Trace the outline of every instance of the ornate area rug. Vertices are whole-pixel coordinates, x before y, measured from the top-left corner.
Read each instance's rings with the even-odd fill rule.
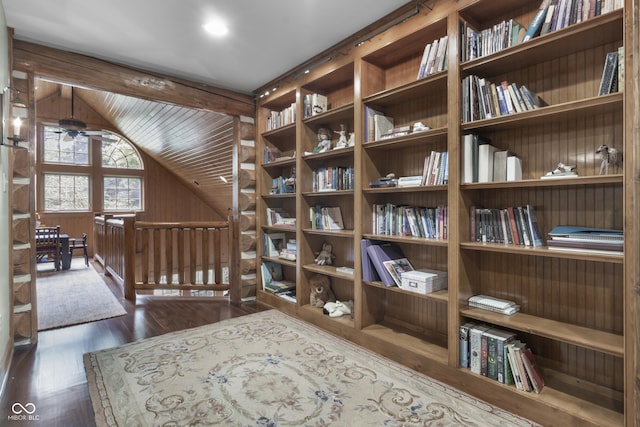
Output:
[[[187,330],[154,337],[115,348],[84,354],[84,360],[97,426],[182,426],[209,425],[232,426],[427,426],[531,426],[536,424],[486,403],[325,332],[315,327],[274,310],[270,310]]]
[[[126,311],[110,290],[102,278],[91,265],[85,266],[83,258],[74,258],[70,270],[38,272],[36,282],[38,321],[38,330],[44,330],[84,323],[125,315]]]

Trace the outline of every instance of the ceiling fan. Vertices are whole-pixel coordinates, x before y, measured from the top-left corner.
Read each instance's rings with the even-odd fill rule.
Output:
[[[72,85],[71,90],[71,117],[59,120],[58,125],[60,129],[57,133],[63,133],[66,135],[62,139],[69,140],[79,136],[89,136],[108,142],[115,142],[115,140],[105,137],[105,131],[97,131],[87,130],[87,126],[86,123],[74,117],[74,88]]]

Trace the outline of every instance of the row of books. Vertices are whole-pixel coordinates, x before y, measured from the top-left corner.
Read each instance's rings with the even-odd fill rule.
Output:
[[[446,204],[435,207],[421,207],[415,206],[397,205],[390,203],[385,204],[374,204],[372,215],[372,229],[374,234],[393,236],[409,236],[443,240],[447,239],[448,215]]]
[[[432,151],[429,155],[425,157],[422,178],[420,185],[443,185],[448,183],[449,164],[448,160],[448,152],[442,152]]]
[[[306,118],[314,116],[328,111],[328,100],[326,96],[316,93],[304,95],[303,100],[303,117]]]
[[[550,250],[559,250],[579,252],[599,253],[608,254],[622,254],[624,250],[624,230],[595,228],[588,227],[559,225],[553,228],[548,234],[549,238],[546,243]]]
[[[522,180],[522,164],[521,159],[508,150],[502,150],[491,144],[491,140],[480,135],[474,134],[467,134],[463,136],[463,183],[510,181]]]
[[[291,177],[286,177],[281,176],[272,179],[272,187],[269,194],[282,194],[295,193],[295,176]]]
[[[486,243],[498,243],[538,247],[543,245],[543,240],[538,226],[535,208],[529,204],[525,206],[518,206],[499,209],[495,208],[491,209],[472,206],[470,210],[470,241]]]
[[[296,218],[290,216],[288,212],[281,208],[272,208],[266,207],[266,218],[268,226],[280,226],[295,227],[296,223]]]
[[[418,73],[417,79],[421,79],[435,73],[443,71],[447,69],[447,58],[448,36],[446,35],[438,39],[437,39],[425,46]]]
[[[394,121],[393,117],[387,116],[382,112],[374,109],[368,106],[365,106],[365,123],[364,142],[371,142],[393,137],[401,136],[409,134],[411,128],[407,127],[400,129],[394,128]]]
[[[263,254],[268,257],[281,258],[295,261],[297,252],[296,239],[287,239],[285,233],[265,233],[263,235]]]
[[[510,83],[503,81],[498,84],[490,82],[484,78],[473,75],[464,77],[462,85],[463,109],[463,121],[468,122],[476,120],[487,119],[536,109],[544,106],[544,102],[538,96],[523,85],[519,87],[514,83]]]
[[[623,91],[624,85],[624,47],[622,46],[615,51],[607,53],[598,92],[599,96]]]
[[[460,34],[462,39],[460,58],[461,62],[469,61],[481,57],[492,54],[518,44],[522,42],[526,32],[526,27],[525,27],[513,19],[510,19],[496,24],[489,28],[479,31],[472,27],[468,22],[461,20],[460,25]]]
[[[542,0],[537,12],[534,16],[524,39],[526,41],[532,38],[565,28],[566,27],[612,11],[623,7],[623,0]]]
[[[296,119],[296,104],[294,101],[290,106],[286,108],[281,111],[271,111],[266,120],[266,131],[273,130],[287,125],[295,123]]]
[[[270,261],[264,261],[261,266],[261,270],[263,290],[282,297],[288,296],[289,298],[293,297],[293,301],[295,302],[295,292],[296,286],[295,282],[284,279],[282,265],[278,263]]]
[[[312,191],[317,192],[326,191],[347,190],[351,190],[354,188],[355,180],[355,173],[353,167],[338,166],[331,166],[327,167],[324,167],[314,170],[312,176]]]
[[[527,344],[517,339],[514,333],[482,323],[468,322],[460,326],[460,339],[459,343],[460,357],[460,367],[469,369],[473,372],[507,385],[515,385],[518,390],[540,393],[544,386],[542,371],[536,362],[532,351]]]
[[[342,217],[341,208],[339,207],[312,206],[310,209],[310,221],[312,229],[323,230],[343,230],[344,226]]]
[[[265,145],[264,149],[263,154],[264,163],[266,164],[274,162],[278,160],[292,159],[295,158],[295,151],[281,152],[278,148],[266,145]]]

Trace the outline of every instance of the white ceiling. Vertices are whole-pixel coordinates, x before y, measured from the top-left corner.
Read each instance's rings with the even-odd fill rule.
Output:
[[[407,3],[406,0],[109,0],[2,0],[8,27],[15,28],[15,38],[182,78],[244,93],[250,93]],[[222,38],[215,38],[207,34],[202,27],[206,19],[215,14],[226,20],[230,32]]]

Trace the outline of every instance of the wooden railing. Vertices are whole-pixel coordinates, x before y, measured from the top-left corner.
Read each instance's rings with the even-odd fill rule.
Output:
[[[94,223],[95,243],[95,259],[103,265],[106,274],[110,276],[123,287],[127,299],[134,300],[137,292],[151,293],[160,290],[176,290],[181,295],[190,295],[206,291],[206,295],[222,295],[229,296],[233,302],[238,302],[239,288],[232,287],[231,283],[238,282],[236,272],[235,236],[232,220],[224,221],[202,222],[162,223],[136,221],[135,216],[97,216]]]

